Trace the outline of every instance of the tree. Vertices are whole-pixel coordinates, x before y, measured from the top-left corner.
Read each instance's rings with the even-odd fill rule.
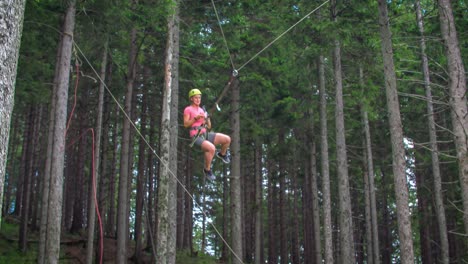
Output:
[[[125,114],[123,118],[120,164],[118,200],[117,227],[117,262],[123,264],[127,263],[127,254],[129,225],[128,220],[130,200],[129,199],[129,190],[131,166],[130,161],[130,149],[132,148],[130,144],[131,138],[131,118],[133,91],[136,72],[137,54],[138,50],[137,41],[137,29],[134,25],[130,31],[130,48],[127,69],[127,77],[125,101]],[[135,0],[131,0],[131,5],[136,6],[137,5]]]
[[[62,212],[63,193],[64,161],[67,107],[69,78],[70,74],[69,70],[70,66],[73,41],[73,35],[75,24],[76,2],[73,0],[69,2],[65,15],[63,27],[63,32],[60,49],[60,58],[58,70],[57,85],[57,90],[55,96],[55,117],[53,142],[50,177],[47,212],[46,244],[44,254],[44,263],[58,263],[59,258]]]
[[[233,254],[232,263],[239,264],[243,262],[243,246],[242,223],[241,179],[240,181],[241,174],[240,139],[240,115],[238,109],[240,109],[239,98],[240,89],[238,80],[235,78],[231,88],[231,101],[232,107],[231,111],[232,140],[231,149],[232,157],[230,189],[231,199],[231,239]]]
[[[95,147],[94,151],[95,155],[93,162],[94,162],[94,170],[92,173],[96,176],[93,179],[94,183],[91,183],[91,189],[90,197],[95,197],[96,199],[91,199],[89,206],[88,219],[88,237],[86,255],[86,263],[91,264],[93,259],[93,255],[96,214],[96,207],[95,200],[97,203],[97,193],[96,187],[99,182],[100,176],[99,170],[100,166],[102,125],[104,104],[105,80],[106,75],[108,52],[108,41],[106,41],[104,45],[101,66],[100,80],[98,100],[98,104],[96,124],[96,128],[95,139],[96,137]],[[103,243],[100,239],[99,243]],[[100,256],[100,257],[102,261],[102,256]]]
[[[334,40],[333,58],[334,70],[335,98],[335,122],[336,144],[337,165],[339,206],[340,248],[340,263],[354,263],[355,261],[352,214],[351,207],[351,200],[348,171],[348,159],[346,151],[345,128],[344,117],[343,86],[341,60],[341,44],[336,36]],[[331,7],[332,21],[337,24],[337,12],[336,1],[331,1]]]
[[[328,131],[327,120],[327,96],[325,78],[325,71],[324,58],[321,54],[318,59],[319,90],[320,92],[320,139],[321,163],[322,184],[323,200],[323,206],[324,214],[323,212],[324,238],[324,253],[325,263],[329,264],[334,263],[332,239],[331,209],[331,198],[330,183],[328,139],[327,135]]]
[[[172,169],[177,168],[177,155],[171,152],[177,152],[177,140],[173,138],[178,136],[174,133],[177,128],[174,119],[177,115],[174,111],[174,104],[177,108],[177,100],[174,102],[173,91],[177,86],[178,51],[179,35],[179,0],[173,0],[169,4],[167,23],[168,33],[166,45],[165,60],[165,75],[163,97],[161,127],[161,143],[160,147],[161,151],[160,155],[161,159],[160,174],[160,178],[158,190],[158,221],[157,244],[157,263],[167,264],[174,264],[176,245],[175,241],[176,233],[176,214],[176,205],[177,189],[176,182],[177,173],[174,173]]]
[[[443,201],[442,182],[439,158],[437,141],[436,126],[434,115],[434,110],[430,77],[430,72],[427,53],[426,52],[426,41],[424,29],[424,24],[420,1],[416,0],[415,3],[416,18],[420,35],[420,44],[422,65],[422,69],[427,105],[427,114],[429,130],[428,132],[430,141],[431,154],[433,178],[434,178],[434,190],[435,208],[437,216],[437,220],[439,229],[440,243],[441,259],[443,264],[449,264],[449,250],[445,212],[445,209]]]
[[[15,85],[19,52],[20,47],[23,24],[24,13],[26,0],[9,0],[0,3],[0,17],[2,18],[0,24],[0,61],[2,61],[2,65],[0,68],[0,84],[2,91],[2,95],[0,98],[0,182],[0,227],[2,223],[2,206],[5,174],[5,170],[8,154],[8,142],[9,136],[11,115],[13,110]]]
[[[450,97],[449,103],[451,108],[451,114],[453,131],[458,163],[460,182],[463,200],[463,218],[465,229],[465,234],[468,234],[468,114],[466,80],[466,75],[462,58],[451,4],[451,0],[438,0],[440,25],[442,35],[445,44],[448,70],[449,80],[448,86]]]
[[[403,143],[403,134],[397,90],[395,68],[393,60],[393,52],[391,34],[387,6],[387,1],[383,0],[378,0],[380,33],[382,42],[381,46],[383,59],[387,106],[389,115],[389,122],[392,147],[393,163],[392,167],[395,187],[397,216],[398,222],[398,233],[400,242],[401,262],[405,264],[409,264],[414,262],[414,258],[413,243],[411,229],[411,222],[408,202],[409,198],[408,188],[406,182],[406,169],[405,151]]]

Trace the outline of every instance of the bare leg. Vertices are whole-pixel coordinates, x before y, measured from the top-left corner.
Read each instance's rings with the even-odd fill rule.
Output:
[[[210,142],[207,140],[206,140],[201,144],[201,148],[203,152],[204,150],[204,155],[205,163],[204,167],[207,171],[211,169],[211,163],[213,159],[215,152],[215,145],[214,145]]]
[[[217,133],[214,139],[214,145],[221,145],[221,149],[220,152],[222,156],[226,155],[226,154],[231,142],[231,138],[227,135],[221,133]]]

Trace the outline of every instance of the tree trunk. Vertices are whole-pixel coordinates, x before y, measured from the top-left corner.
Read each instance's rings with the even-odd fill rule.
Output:
[[[2,222],[2,215],[1,217],[4,186],[5,170],[7,161],[8,145],[10,127],[11,115],[13,110],[14,100],[14,94],[18,60],[23,24],[24,11],[26,0],[8,0],[0,3],[0,17],[2,18],[0,22],[0,60],[2,63],[0,67],[0,82],[2,89],[2,95],[0,98],[0,227]]]
[[[387,1],[383,0],[378,0],[380,30],[382,42],[382,52],[384,67],[386,94],[389,117],[390,132],[392,145],[394,182],[395,186],[396,203],[398,226],[398,231],[400,243],[401,261],[404,264],[414,263],[414,256],[410,213],[409,208],[409,193],[407,185],[405,169],[406,169],[405,151],[403,143],[403,133],[400,113],[394,62],[393,61],[393,54],[392,43],[387,6]]]
[[[334,39],[334,50],[333,54],[335,85],[335,124],[337,155],[338,194],[339,198],[339,205],[340,249],[340,263],[353,263],[355,262],[352,213],[351,204],[351,199],[349,182],[345,135],[344,112],[342,76],[341,61],[341,45],[338,39]],[[333,15],[332,19],[336,23],[337,19],[335,15],[336,1],[332,0],[332,11]]]
[[[139,140],[139,147],[137,171],[138,171],[136,187],[135,221],[135,251],[134,253],[136,262],[139,263],[141,262],[141,255],[143,247],[143,241],[142,237],[143,233],[143,219],[144,197],[146,194],[146,172],[145,168],[147,167],[145,163],[146,159],[145,152],[146,154],[146,145],[144,139],[146,138],[147,114],[147,95],[146,91],[142,91],[143,94],[142,97],[140,132],[141,137]]]
[[[173,48],[170,61],[169,59],[167,63],[171,63],[171,93],[170,107],[172,108],[170,111],[170,122],[169,126],[170,132],[170,151],[169,155],[170,169],[173,173],[169,179],[169,222],[168,245],[168,254],[167,259],[169,264],[175,264],[176,260],[176,254],[177,214],[177,210],[178,164],[178,113],[179,76],[179,22],[180,24],[179,10],[180,0],[174,0],[172,7],[173,9],[169,12],[174,15],[170,23],[170,32],[173,36],[170,38],[172,41],[171,45]]]
[[[52,264],[57,263],[59,259],[62,211],[63,195],[64,167],[66,126],[67,106],[71,56],[73,39],[73,34],[75,23],[75,15],[76,11],[75,0],[70,1],[66,12],[63,30],[60,60],[58,76],[57,93],[55,96],[55,105],[54,142],[52,151],[51,170],[49,192],[49,199],[47,220],[45,258],[44,263]]]
[[[134,83],[136,68],[137,42],[137,29],[132,27],[130,34],[131,39],[127,75],[127,90],[125,98],[125,115],[123,116],[122,139],[121,145],[120,168],[118,199],[117,228],[117,263],[122,264],[127,263],[127,257],[128,235],[129,229],[128,225],[129,203],[129,184],[131,184],[129,172],[131,167],[129,163],[131,128],[131,117]],[[134,3],[132,0],[132,6]]]
[[[239,112],[240,106],[240,95],[239,81],[234,79],[231,89],[231,102],[232,106],[231,121],[232,134],[231,151],[232,155],[231,176],[230,180],[231,186],[231,240],[233,252],[232,264],[239,264],[243,262],[243,245],[242,220],[242,191],[240,177],[241,177],[240,136],[240,116]]]
[[[98,97],[98,102],[96,126],[96,130],[93,136],[95,137],[93,166],[91,188],[92,192],[88,195],[92,198],[89,205],[88,216],[88,231],[87,236],[86,259],[86,264],[92,264],[93,260],[95,227],[96,215],[96,206],[98,201],[96,187],[100,180],[100,175],[99,173],[100,167],[102,126],[104,102],[105,84],[107,64],[107,59],[108,41],[106,40],[104,47],[101,65],[99,92]],[[102,249],[102,226],[101,219],[99,216],[100,226],[100,236],[98,240],[100,243],[98,248]],[[102,261],[102,253],[101,251],[100,259],[95,262],[101,263]]]
[[[284,159],[285,155],[285,150],[284,146],[286,145],[285,138],[285,133],[284,129],[279,129],[278,140],[279,149],[281,154],[280,155],[278,163],[279,163],[279,201],[279,208],[277,208],[279,212],[279,238],[280,250],[279,248],[280,263],[283,264],[289,263],[288,240],[287,236],[289,228],[289,223],[287,223],[287,213],[286,206],[287,208],[286,181],[286,168]]]
[[[431,150],[432,169],[434,181],[434,189],[435,209],[439,228],[441,260],[443,264],[449,264],[449,259],[448,242],[445,211],[443,200],[442,183],[438,151],[436,128],[432,99],[431,85],[428,58],[426,52],[426,41],[424,33],[424,23],[420,4],[420,0],[415,0],[415,7],[418,27],[421,36],[420,43],[421,52],[422,68],[427,105],[429,133]]]
[[[334,264],[333,247],[332,232],[331,209],[331,200],[330,181],[329,164],[328,143],[327,112],[327,97],[325,85],[325,69],[323,56],[319,56],[318,62],[319,72],[318,76],[319,80],[320,102],[320,126],[321,160],[322,188],[323,197],[324,239],[324,255],[326,264]]]
[[[48,203],[50,184],[51,165],[52,157],[52,153],[54,142],[55,113],[56,104],[55,95],[57,94],[59,74],[60,66],[61,54],[63,39],[62,37],[59,42],[56,57],[56,61],[54,81],[51,96],[49,111],[48,136],[47,145],[47,150],[46,157],[42,190],[40,223],[39,238],[38,264],[44,264],[45,258],[46,235],[48,208]]]
[[[35,110],[36,110],[34,106],[30,106],[28,112],[28,118],[26,132],[27,130],[27,136],[25,139],[26,144],[25,155],[26,158],[24,166],[23,175],[23,181],[22,204],[20,205],[21,211],[20,218],[21,220],[19,232],[19,248],[21,252],[25,253],[27,250],[28,228],[29,220],[30,205],[31,183],[32,176],[33,151],[34,146],[33,135],[38,132],[34,130]]]
[[[171,6],[167,23],[168,33],[166,48],[165,69],[165,78],[163,96],[162,116],[161,123],[160,155],[161,159],[160,174],[160,179],[158,187],[158,216],[157,253],[157,263],[166,264],[174,264],[176,245],[175,241],[176,215],[176,196],[177,188],[176,184],[177,172],[177,154],[176,156],[177,148],[177,134],[173,133],[178,130],[174,122],[177,122],[177,112],[174,113],[174,109],[177,109],[177,99],[174,101],[174,90],[177,91],[178,87],[177,82],[178,78],[177,74],[178,66],[178,39],[179,30],[178,26],[179,18],[178,16],[179,0],[173,0]]]
[[[365,162],[366,166],[368,187],[366,191],[369,195],[369,212],[370,222],[368,223],[371,227],[370,231],[371,233],[371,240],[367,242],[367,247],[372,247],[371,253],[374,255],[366,257],[373,260],[368,263],[380,264],[380,250],[378,233],[377,212],[377,207],[376,203],[374,177],[375,177],[373,161],[372,146],[368,115],[368,114],[363,105],[361,108],[361,112],[363,124],[363,130],[365,139],[364,143],[366,160]],[[360,67],[359,76],[360,84],[364,89],[363,69],[364,68]]]
[[[446,52],[449,80],[449,85],[450,98],[449,103],[451,107],[451,114],[454,138],[457,155],[460,183],[462,191],[463,205],[463,218],[465,229],[465,234],[468,234],[468,110],[466,94],[467,92],[465,71],[458,40],[452,8],[450,0],[438,0],[440,25],[442,35],[446,48]]]
[[[264,263],[263,250],[263,230],[262,211],[263,207],[262,203],[263,199],[262,182],[263,179],[262,174],[262,147],[261,143],[258,139],[255,144],[255,153],[254,157],[255,161],[255,168],[254,172],[255,178],[255,207],[254,215],[255,233],[254,237],[255,241],[255,252],[254,254],[255,264],[259,264]]]

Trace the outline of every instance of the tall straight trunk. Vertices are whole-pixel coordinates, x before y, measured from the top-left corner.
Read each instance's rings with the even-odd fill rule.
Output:
[[[279,168],[279,209],[278,207],[279,215],[279,241],[280,247],[279,251],[280,255],[280,263],[283,264],[289,263],[288,240],[287,236],[289,228],[289,223],[287,223],[287,211],[286,178],[286,168],[284,158],[285,154],[281,155],[283,156],[278,157]],[[285,149],[281,146],[285,146],[285,130],[281,128],[278,135],[278,142],[280,153],[284,153]]]
[[[132,27],[130,34],[131,39],[127,75],[127,91],[125,97],[125,114],[123,118],[122,136],[121,147],[119,183],[118,200],[117,227],[117,263],[122,264],[127,263],[128,231],[129,232],[128,220],[129,208],[129,185],[131,182],[129,173],[131,165],[129,164],[131,119],[129,120],[131,116],[134,83],[136,68],[137,42],[137,29]],[[135,3],[132,0],[132,5]]]
[[[321,159],[322,188],[323,198],[323,211],[324,249],[325,264],[330,264],[334,263],[333,248],[332,231],[331,208],[331,199],[330,182],[329,163],[328,140],[327,133],[328,135],[327,120],[327,97],[325,83],[325,73],[324,58],[320,54],[318,61],[318,75],[319,81],[320,103],[320,125]]]
[[[119,122],[118,122],[120,115],[120,109],[117,104],[115,107],[115,119],[113,127],[112,136],[112,140],[113,144],[111,168],[109,175],[109,188],[110,192],[108,202],[109,200],[109,206],[107,214],[106,233],[114,237],[117,237],[116,228],[117,228],[116,223],[116,206],[115,202],[116,198],[116,186],[117,174],[118,158],[117,153],[120,147],[120,142],[119,142],[117,133],[120,129]]]
[[[382,52],[384,67],[384,72],[386,92],[387,105],[389,117],[390,132],[392,145],[392,152],[393,160],[392,165],[394,177],[398,226],[398,232],[400,243],[401,263],[406,264],[414,263],[414,257],[411,222],[409,206],[409,193],[406,180],[406,168],[405,151],[403,143],[403,134],[396,80],[395,68],[393,60],[393,52],[391,34],[387,6],[388,2],[384,0],[378,0],[379,17],[380,31],[382,43]]]
[[[165,77],[163,97],[161,127],[160,154],[161,159],[160,174],[160,179],[158,187],[158,206],[157,263],[166,264],[175,264],[176,236],[176,207],[177,187],[176,183],[177,171],[177,128],[176,124],[177,120],[177,99],[174,98],[174,92],[177,92],[178,86],[178,50],[179,36],[179,0],[173,0],[168,11],[169,15],[167,23],[168,31],[165,58]]]
[[[268,252],[267,263],[277,263],[278,257],[278,232],[277,216],[278,214],[277,210],[278,206],[277,184],[276,173],[273,168],[274,168],[273,161],[269,161],[267,164],[267,169],[269,177],[267,190],[268,200]],[[268,161],[269,156],[266,160]]]
[[[0,67],[0,80],[2,92],[2,96],[0,96],[0,227],[2,222],[2,206],[6,163],[7,163],[8,144],[11,116],[13,110],[15,85],[20,45],[23,25],[24,11],[26,0],[9,0],[0,2],[0,17],[2,18],[0,22],[0,60],[2,63]]]
[[[368,116],[368,114],[364,107],[361,107],[361,111],[365,141],[364,142],[367,171],[367,176],[368,188],[366,188],[366,191],[369,195],[370,222],[371,228],[371,241],[368,241],[367,247],[372,247],[371,253],[372,251],[373,256],[366,256],[371,259],[373,261],[368,263],[380,264],[380,250],[378,232],[377,213],[377,209],[375,193],[376,187],[375,189],[374,176],[375,178],[374,168],[371,137]],[[359,67],[359,75],[360,83],[361,87],[364,87],[363,67]]]
[[[49,195],[49,200],[47,222],[45,256],[44,262],[50,264],[58,263],[59,258],[63,195],[63,178],[66,126],[67,105],[71,55],[73,39],[73,34],[75,23],[75,15],[76,11],[75,0],[70,1],[66,12],[63,30],[59,72],[57,93],[55,97],[56,102],[55,105],[54,144],[52,151],[51,169]]]
[[[312,203],[313,222],[314,254],[314,259],[316,263],[322,263],[322,252],[320,220],[320,211],[319,202],[318,187],[318,183],[317,179],[318,177],[316,155],[317,157],[316,149],[316,145],[313,140],[310,147],[311,152],[310,159],[310,173],[311,179]]]
[[[418,28],[421,36],[420,43],[421,52],[422,68],[427,105],[429,135],[431,150],[432,169],[434,181],[434,189],[435,209],[439,228],[441,260],[443,264],[449,264],[449,251],[447,231],[445,212],[443,200],[442,183],[438,150],[435,120],[432,99],[432,94],[428,58],[426,52],[426,41],[424,33],[424,23],[421,9],[420,0],[415,0],[415,6]]]
[[[239,82],[237,79],[233,81],[231,89],[231,107],[232,105],[231,121],[232,135],[231,148],[232,158],[230,186],[231,200],[231,240],[233,252],[232,264],[239,264],[243,262],[244,251],[243,248],[242,217],[242,191],[240,176],[241,178],[241,167],[240,131],[240,93]]]
[[[341,45],[339,40],[335,39],[334,44],[334,52],[333,56],[335,84],[335,124],[337,155],[338,192],[339,202],[340,252],[340,263],[355,263],[352,213],[351,206],[351,199],[349,182],[345,135],[344,110],[342,76],[341,61]]]
[[[293,156],[294,160],[295,161],[291,162],[289,170],[291,171],[291,189],[292,195],[290,203],[291,208],[288,214],[291,228],[290,233],[290,238],[291,242],[290,249],[291,247],[290,254],[291,258],[289,263],[296,264],[301,263],[300,256],[300,235],[299,229],[300,225],[299,212],[299,204],[300,196],[299,198],[298,177],[298,172],[297,170],[298,166],[297,161],[299,157],[297,148],[295,145],[293,150],[295,154]]]
[[[48,202],[50,183],[51,164],[52,156],[52,151],[54,143],[55,111],[56,104],[55,95],[57,93],[59,72],[60,66],[61,54],[63,39],[62,37],[59,42],[56,57],[55,75],[53,84],[49,109],[48,137],[47,142],[47,148],[46,157],[42,190],[40,223],[39,238],[38,264],[43,264],[45,259],[46,231],[47,228]]]
[[[137,171],[138,173],[137,178],[136,189],[135,220],[135,250],[134,255],[137,263],[141,262],[141,255],[143,247],[143,218],[144,198],[146,195],[146,172],[145,168],[147,167],[145,163],[146,159],[145,152],[146,154],[146,145],[144,140],[146,137],[147,115],[147,98],[148,96],[146,91],[142,91],[143,95],[142,96],[140,131],[141,138],[139,140],[139,146]]]
[[[431,255],[431,231],[430,233],[431,226],[428,220],[431,219],[428,206],[429,202],[428,196],[425,190],[428,189],[427,182],[427,169],[420,169],[415,172],[415,182],[417,190],[418,219],[420,224],[419,229],[421,258],[422,263],[427,264],[431,264],[435,263]],[[417,160],[415,166],[418,168],[425,168],[421,161]]]
[[[259,264],[264,263],[263,248],[263,233],[262,216],[263,202],[262,173],[262,146],[260,140],[257,139],[255,145],[254,165],[255,167],[254,171],[255,179],[255,206],[254,217],[255,233],[254,237],[255,243],[255,251],[254,256],[255,264]]]
[[[442,36],[446,47],[446,52],[449,80],[448,86],[450,95],[449,103],[451,107],[451,115],[453,131],[458,163],[460,182],[462,191],[463,207],[463,218],[465,229],[465,234],[468,234],[468,115],[466,79],[466,74],[462,58],[451,4],[451,0],[438,0],[439,14],[440,23]]]
[[[169,179],[169,203],[168,207],[169,211],[169,222],[168,245],[168,263],[173,264],[176,262],[177,218],[177,190],[178,184],[177,180],[178,164],[178,126],[179,90],[179,23],[180,25],[179,10],[180,0],[174,0],[172,7],[171,14],[173,14],[170,24],[170,34],[174,35],[171,37],[173,49],[170,62],[171,64],[171,94],[170,107],[172,108],[170,112],[170,122],[169,126],[170,132],[170,170],[175,173]]]
[[[95,177],[91,177],[91,192],[88,197],[92,197],[89,204],[88,217],[88,231],[87,236],[86,259],[86,264],[92,264],[93,260],[95,225],[96,217],[97,189],[96,191],[97,185],[100,181],[100,176],[99,172],[100,168],[102,125],[103,120],[104,98],[107,63],[107,59],[108,41],[106,40],[104,47],[101,64],[100,81],[98,99],[97,117],[96,121],[94,137],[95,137],[94,152],[94,165],[92,173]],[[101,236],[98,241],[102,243]],[[102,254],[101,256],[99,260],[102,260]],[[100,261],[96,260],[99,264]]]
[[[25,152],[26,159],[25,161],[23,173],[23,186],[21,210],[20,218],[21,220],[19,232],[19,248],[22,253],[27,252],[28,227],[29,223],[30,201],[31,187],[32,173],[33,175],[32,168],[34,147],[33,138],[37,131],[34,131],[35,110],[36,110],[34,106],[30,106],[28,112],[28,118],[26,132],[27,130],[27,138],[24,140],[27,142]]]

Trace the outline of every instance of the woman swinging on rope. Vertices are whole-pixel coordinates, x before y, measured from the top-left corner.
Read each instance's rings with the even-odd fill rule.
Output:
[[[200,106],[202,92],[198,89],[191,89],[188,95],[191,104],[184,109],[184,127],[190,129],[189,132],[193,143],[201,148],[204,153],[204,167],[203,171],[205,176],[210,180],[214,180],[215,177],[211,169],[211,163],[214,157],[217,145],[221,145],[220,151],[216,152],[216,156],[221,159],[225,163],[229,163],[230,159],[227,152],[231,142],[231,138],[227,135],[221,133],[209,132],[208,131],[211,127],[210,119],[205,109]]]

